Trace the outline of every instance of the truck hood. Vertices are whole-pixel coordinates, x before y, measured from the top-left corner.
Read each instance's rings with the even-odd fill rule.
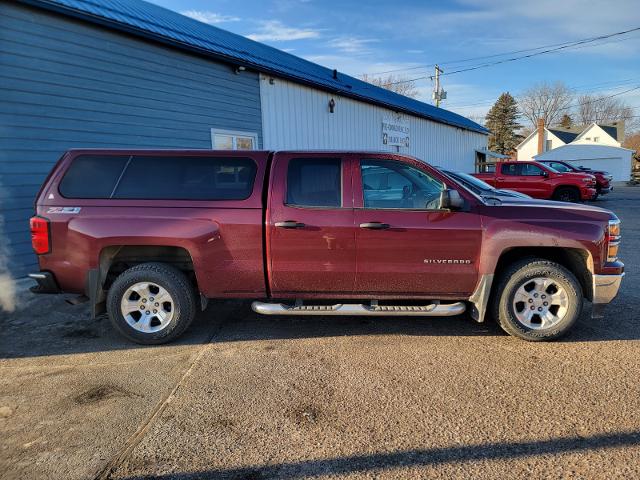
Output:
[[[525,218],[527,214],[525,208],[536,208],[553,209],[553,211],[562,210],[566,212],[601,214],[612,219],[618,218],[611,211],[603,208],[585,204],[571,203],[548,200],[544,200],[529,198],[505,197],[501,197],[492,205],[499,208],[510,207],[514,207],[514,210],[522,209],[521,216]]]

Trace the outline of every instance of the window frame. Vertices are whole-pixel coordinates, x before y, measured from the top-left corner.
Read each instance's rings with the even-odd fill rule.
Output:
[[[426,175],[439,182],[444,187],[441,192],[451,188],[448,184],[437,176],[428,171],[406,162],[401,161],[392,157],[382,156],[368,156],[357,158],[354,163],[354,167],[359,179],[360,187],[360,198],[361,206],[357,209],[371,211],[375,210],[401,212],[448,212],[450,209],[438,208],[433,209],[423,208],[410,208],[368,207],[365,205],[364,190],[364,184],[362,172],[362,162],[366,161],[389,162],[398,164],[418,171]]]
[[[290,208],[317,210],[338,210],[352,207],[345,207],[345,188],[344,184],[345,174],[345,169],[348,164],[348,158],[343,156],[293,156],[287,159],[286,166],[284,170],[284,174],[283,205]],[[339,180],[340,188],[340,199],[339,206],[322,206],[300,205],[288,202],[289,184],[289,170],[291,163],[291,162],[298,160],[338,160],[340,176]]]
[[[215,128],[211,128],[210,134],[211,138],[211,144],[212,150],[221,151],[253,151],[258,150],[258,136],[257,132],[234,130],[223,129]],[[215,144],[215,135],[224,135],[232,137],[232,144],[233,148],[230,150],[217,150]],[[246,137],[252,139],[254,148],[250,150],[237,148],[237,137]]]

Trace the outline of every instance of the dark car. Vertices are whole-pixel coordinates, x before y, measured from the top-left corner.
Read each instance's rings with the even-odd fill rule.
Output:
[[[551,167],[551,168],[562,173],[570,172],[579,173],[587,173],[593,175],[596,179],[596,195],[594,199],[599,195],[606,194],[614,190],[611,184],[613,177],[609,172],[598,170],[594,170],[588,167],[580,166],[576,166],[564,161],[552,160],[543,160],[539,162]]]
[[[464,187],[482,197],[496,197],[500,199],[519,198],[532,198],[525,194],[511,190],[503,189],[497,189],[485,182],[469,174],[461,172],[456,172],[445,170],[440,170],[445,174]]]

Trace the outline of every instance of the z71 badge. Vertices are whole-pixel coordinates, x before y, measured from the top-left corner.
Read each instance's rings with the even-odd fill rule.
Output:
[[[81,211],[81,207],[50,207],[47,211],[48,214],[76,214],[80,212]]]

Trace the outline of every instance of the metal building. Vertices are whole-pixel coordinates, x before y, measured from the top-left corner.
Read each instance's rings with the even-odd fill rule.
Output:
[[[28,230],[28,218],[32,215],[34,195],[54,163],[66,149],[77,147],[138,148],[249,148],[282,149],[324,148],[402,151],[446,167],[472,171],[477,152],[486,148],[486,130],[472,121],[453,113],[382,89],[276,49],[139,0],[0,0],[0,270],[5,249],[9,254],[9,268],[16,277],[35,267]]]

